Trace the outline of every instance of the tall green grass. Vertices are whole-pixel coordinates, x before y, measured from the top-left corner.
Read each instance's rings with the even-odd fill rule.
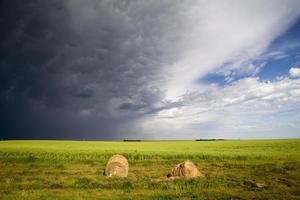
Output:
[[[122,142],[91,142],[69,141],[0,141],[0,199],[300,199],[300,140],[258,140],[236,141],[168,141]],[[174,165],[187,159],[192,160],[206,176],[204,179],[178,180],[167,180],[166,175]],[[122,154],[127,157],[130,165],[128,178],[108,178],[103,176],[103,172],[106,162],[110,156],[117,153]],[[243,183],[248,180],[263,183],[263,188],[250,187]]]
[[[299,159],[300,145],[300,140],[253,140],[251,141],[189,141],[133,142],[91,142],[69,141],[4,141],[0,142],[0,157],[2,161],[25,162],[28,160],[35,160],[47,162],[54,161],[67,161],[101,161],[106,160],[112,155],[118,153],[122,153],[131,161],[147,161],[188,159],[211,160],[231,160],[270,159],[274,157],[279,158]]]

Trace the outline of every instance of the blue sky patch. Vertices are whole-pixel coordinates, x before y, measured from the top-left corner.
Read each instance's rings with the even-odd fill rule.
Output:
[[[244,74],[232,71],[232,75],[226,77],[225,75],[218,73],[211,73],[197,80],[198,83],[210,84],[213,83],[220,85],[225,85],[235,80],[251,76],[257,76],[264,80],[274,80],[278,77],[283,76],[289,76],[289,69],[292,67],[299,67],[300,63],[300,19],[298,19],[284,34],[274,40],[265,53],[258,58],[254,58],[252,62],[248,64],[256,66],[263,65],[260,69],[259,73],[246,73]],[[220,67],[222,68],[227,66],[231,64],[227,62]],[[245,67],[248,65],[246,63]]]

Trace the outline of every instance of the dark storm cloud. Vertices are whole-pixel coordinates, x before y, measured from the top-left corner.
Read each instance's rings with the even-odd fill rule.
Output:
[[[152,114],[176,105],[169,102],[162,102],[165,94],[156,81],[161,78],[160,69],[175,59],[176,51],[171,48],[173,41],[177,39],[175,34],[168,34],[176,31],[174,24],[180,21],[175,18],[177,4],[172,4],[168,1],[149,3],[145,1],[76,1],[27,1],[0,1],[0,84],[1,132],[1,137],[8,138],[40,138],[109,139],[123,138],[122,134],[131,130],[135,119],[151,113]]]
[[[85,98],[91,98],[93,96],[94,92],[94,90],[92,88],[88,87],[83,87],[85,88],[80,88],[75,91],[74,91],[73,95],[74,97]]]

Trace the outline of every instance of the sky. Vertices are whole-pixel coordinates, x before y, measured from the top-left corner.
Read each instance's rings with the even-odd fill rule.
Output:
[[[64,0],[40,1],[2,0],[0,7],[0,139],[57,139],[90,140],[155,139],[186,139],[209,138],[242,139],[282,138],[300,138],[300,0],[212,0],[208,1],[176,0]]]

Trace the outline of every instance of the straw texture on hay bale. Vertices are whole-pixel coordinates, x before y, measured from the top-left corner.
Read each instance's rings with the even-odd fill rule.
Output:
[[[169,176],[167,177],[174,178],[191,178],[200,177],[204,177],[204,176],[198,169],[192,161],[186,160],[188,161],[184,161],[184,162],[177,165],[173,168],[171,173],[167,175]]]
[[[109,177],[113,176],[120,177],[127,177],[128,173],[128,167],[129,167],[127,159],[124,156],[120,155],[113,155],[109,160],[106,166],[106,168],[104,174]]]

